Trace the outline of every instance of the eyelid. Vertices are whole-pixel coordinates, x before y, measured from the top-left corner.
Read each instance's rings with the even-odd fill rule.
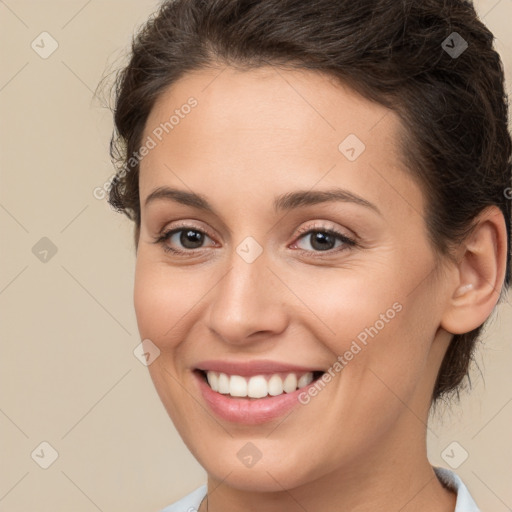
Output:
[[[359,247],[359,238],[356,236],[344,234],[341,229],[337,227],[330,221],[313,221],[313,224],[307,224],[296,231],[292,244],[293,250],[307,257],[318,258],[327,258],[339,255],[341,252]],[[177,249],[173,248],[167,243],[173,235],[181,231],[188,229],[197,231],[202,233],[215,242],[216,237],[212,235],[208,229],[194,225],[194,221],[186,220],[182,220],[168,228],[164,227],[154,239],[153,243],[162,245],[163,250],[176,256],[194,257],[205,249],[212,246],[206,246],[193,249]],[[298,241],[315,232],[322,232],[327,233],[342,242],[341,247],[334,248],[323,251],[319,251],[303,249],[297,246]]]
[[[175,221],[179,224],[174,224],[170,227],[165,227],[160,230],[157,235],[153,237],[152,244],[161,245],[164,252],[172,254],[176,256],[195,256],[197,252],[205,248],[206,247],[195,249],[175,249],[170,247],[167,243],[172,236],[178,232],[188,229],[194,230],[203,233],[214,242],[216,238],[211,235],[209,230],[205,228],[196,226],[193,221],[185,220],[187,221]]]
[[[292,243],[292,247],[297,247],[295,250],[308,256],[306,257],[321,258],[327,258],[337,256],[343,251],[359,247],[359,238],[356,236],[344,234],[342,230],[334,226],[320,225],[316,221],[311,225],[304,226],[298,230],[298,233]],[[341,247],[331,249],[324,251],[314,251],[303,249],[297,246],[298,242],[314,232],[321,232],[329,234],[342,242]]]
[[[174,232],[187,229],[191,229],[199,231],[205,233],[209,237],[214,240],[215,236],[210,232],[208,228],[194,224],[194,221],[190,221],[178,221],[170,227],[165,227],[160,230],[158,237],[162,237],[162,236],[170,234],[172,232]]]
[[[330,221],[324,220],[326,221],[315,221],[311,224],[307,224],[301,227],[297,231],[297,235],[302,235],[311,231],[331,231],[344,237],[349,239],[357,237],[354,235],[346,234],[342,232],[342,228],[336,227],[338,226]]]

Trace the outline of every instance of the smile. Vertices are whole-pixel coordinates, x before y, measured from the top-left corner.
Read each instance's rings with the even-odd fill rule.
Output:
[[[196,366],[192,372],[200,395],[204,404],[215,416],[228,422],[249,425],[263,424],[283,417],[300,404],[299,395],[309,389],[324,374],[324,370],[268,361],[229,362],[225,361],[204,361]]]
[[[291,393],[308,385],[321,376],[322,372],[309,372],[295,373],[297,372],[278,373],[250,376],[231,375],[221,372],[210,371],[201,373],[206,376],[206,380],[211,389],[216,392],[233,397],[243,398],[245,397],[257,399],[264,398],[268,396],[277,396],[287,393]]]

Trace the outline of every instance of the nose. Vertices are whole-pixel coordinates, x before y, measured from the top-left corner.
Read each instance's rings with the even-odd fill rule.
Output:
[[[207,325],[212,332],[226,343],[234,345],[254,344],[255,341],[275,342],[276,336],[285,330],[288,322],[288,311],[286,305],[286,289],[270,268],[264,251],[252,264],[247,262],[234,251],[229,268],[212,291],[207,318]]]

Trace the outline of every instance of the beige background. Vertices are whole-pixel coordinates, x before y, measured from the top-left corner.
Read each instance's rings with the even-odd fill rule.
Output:
[[[91,99],[100,77],[121,64],[133,32],[159,4],[156,0],[31,0],[0,0],[0,172],[0,225],[2,229],[0,279],[1,336],[0,381],[0,510],[5,512],[52,511],[156,511],[205,482],[205,473],[182,443],[155,392],[146,367],[132,354],[139,341],[132,301],[134,258],[131,222],[112,211],[106,201],[94,198],[93,189],[104,184],[113,172],[107,151],[112,125],[110,112]],[[432,463],[449,467],[442,457],[443,450],[460,463],[466,450],[468,457],[457,469],[484,512],[502,512],[512,510],[512,388],[511,383],[512,351],[512,310],[509,302],[499,307],[478,357],[486,381],[475,371],[473,392],[451,411],[443,411],[430,423],[429,452]],[[509,88],[512,83],[512,0],[478,0],[475,7],[495,35],[507,71]],[[58,42],[58,49],[45,60],[30,45],[45,30]],[[43,262],[33,253],[47,249],[47,237],[58,251]],[[48,442],[59,456],[46,470],[39,465],[50,461],[51,449],[40,443]]]

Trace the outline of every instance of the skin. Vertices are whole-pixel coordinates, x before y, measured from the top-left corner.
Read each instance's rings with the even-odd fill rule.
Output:
[[[185,443],[208,474],[208,511],[367,511],[382,510],[454,512],[455,496],[438,482],[426,454],[426,426],[436,374],[453,333],[467,332],[484,322],[494,308],[505,272],[506,230],[502,214],[493,206],[481,213],[471,238],[454,253],[456,259],[438,262],[427,238],[423,192],[403,167],[397,142],[401,124],[396,114],[317,73],[268,67],[243,72],[229,68],[192,71],[160,95],[149,116],[143,138],[193,95],[199,104],[142,159],[140,170],[141,225],[138,239],[134,300],[141,339],[149,338],[162,352],[149,368],[156,390]],[[191,372],[204,359],[266,359],[328,369],[362,331],[398,302],[402,308],[316,397],[284,418],[259,425],[237,425],[215,417],[203,401]],[[340,186],[376,205],[380,213],[352,202],[328,202],[276,213],[272,207],[273,197],[300,189],[323,190]],[[180,243],[179,234],[164,244],[193,253],[176,257],[154,241],[162,231],[178,225],[177,220],[207,232],[202,248],[191,250]],[[144,205],[147,196],[160,185],[201,194],[214,206],[215,214],[163,199]],[[332,228],[359,243],[337,252],[340,242],[325,252],[318,249],[310,235],[298,235],[299,227]],[[352,163],[337,148],[348,134],[355,134],[367,147]],[[264,251],[253,263],[247,263],[235,250],[248,235],[254,238]],[[261,459],[249,469],[242,464],[236,454],[249,440],[261,453]]]

